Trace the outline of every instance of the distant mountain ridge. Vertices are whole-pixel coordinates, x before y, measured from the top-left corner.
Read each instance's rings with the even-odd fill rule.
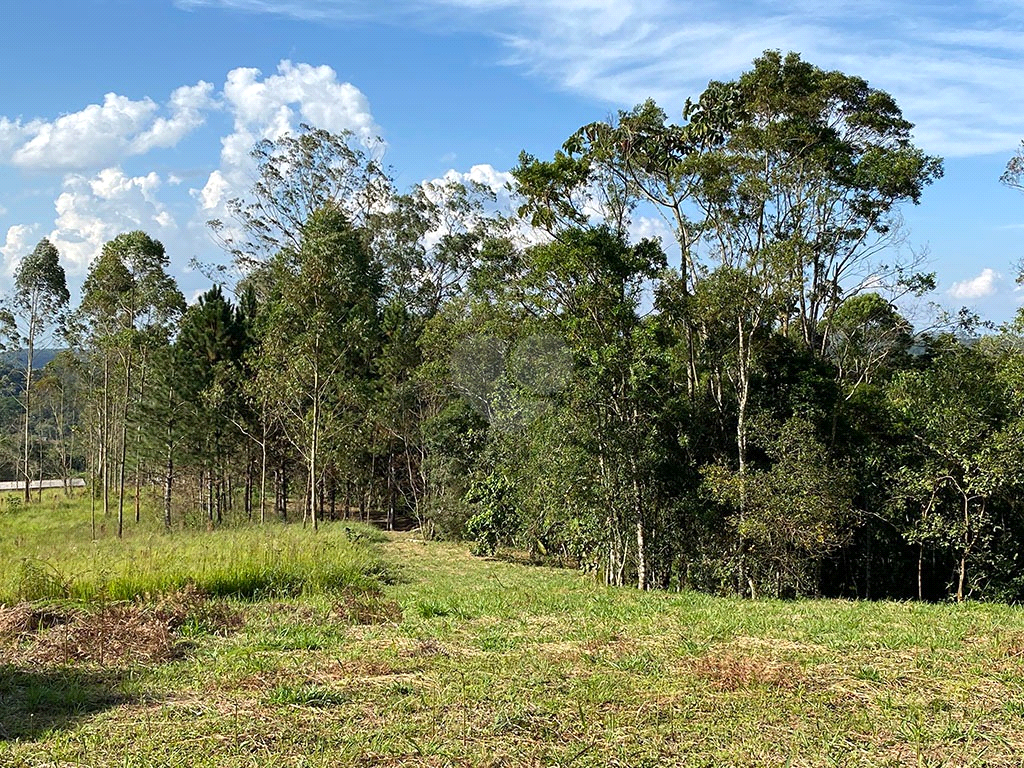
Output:
[[[33,362],[33,369],[42,369],[58,354],[63,350],[59,348],[44,348],[35,350]],[[0,357],[5,365],[23,368],[27,361],[27,350],[19,350],[2,354]]]

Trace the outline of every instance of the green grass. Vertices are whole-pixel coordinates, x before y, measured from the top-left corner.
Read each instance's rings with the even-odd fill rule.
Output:
[[[578,573],[473,558],[463,546],[421,542],[406,534],[367,547],[369,562],[377,558],[403,577],[382,586],[381,604],[321,589],[257,600],[225,600],[245,617],[244,626],[226,635],[191,627],[188,652],[170,663],[119,667],[0,665],[0,765],[77,764],[95,766],[713,766],[1018,766],[1024,764],[1024,611],[1008,606],[821,601],[753,602],[691,594],[648,594],[604,588]],[[227,531],[217,549],[232,550],[234,537],[274,537],[279,531]],[[295,553],[321,540],[296,527]],[[204,533],[177,552],[198,558]],[[178,547],[192,535],[177,532],[159,542]]]
[[[68,599],[82,601],[123,600],[169,593],[191,584],[211,596],[253,599],[371,588],[383,574],[383,567],[370,544],[381,537],[374,530],[353,524],[328,524],[315,536],[297,524],[256,526],[208,531],[164,531],[148,509],[145,524],[127,523],[123,541],[116,540],[109,519],[96,539],[92,540],[87,498],[80,496],[68,499],[56,491],[39,503],[0,514],[0,561],[7,566],[0,571],[0,604],[43,599]]]

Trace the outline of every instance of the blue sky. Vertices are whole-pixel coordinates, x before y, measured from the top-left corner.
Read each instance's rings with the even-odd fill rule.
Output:
[[[796,50],[814,64],[859,75],[896,96],[925,150],[946,157],[946,174],[906,216],[909,248],[928,253],[941,285],[934,298],[951,307],[969,305],[996,321],[1010,319],[1019,304],[1014,264],[1024,257],[1024,196],[1000,186],[997,177],[1024,135],[1024,10],[1019,0],[938,2],[707,0],[399,0],[375,3],[335,0],[39,0],[5,4],[0,34],[0,280],[9,281],[14,264],[45,234],[59,245],[72,283],[79,284],[101,243],[123,230],[142,228],[164,241],[187,296],[206,285],[186,268],[192,256],[208,262],[221,257],[203,225],[227,198],[246,187],[245,152],[253,141],[304,121],[381,137],[402,187],[456,171],[499,186],[522,149],[548,157],[576,127],[653,96],[675,117],[687,96],[698,94],[709,79],[734,78],[764,49]]]

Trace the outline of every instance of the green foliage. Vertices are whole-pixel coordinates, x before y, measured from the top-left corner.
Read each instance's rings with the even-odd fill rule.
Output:
[[[466,535],[474,544],[474,553],[482,555],[493,555],[500,543],[514,541],[518,525],[517,513],[513,495],[514,486],[508,479],[500,475],[490,474],[470,484],[465,496],[466,500],[475,511],[466,524]]]
[[[917,332],[899,310],[901,297],[934,289],[934,276],[898,256],[902,206],[916,204],[943,166],[912,143],[912,126],[891,96],[853,75],[820,69],[794,53],[768,51],[731,82],[710,82],[674,122],[653,100],[578,129],[548,161],[523,152],[513,175],[517,219],[496,211],[494,190],[445,178],[399,195],[371,143],[309,126],[256,144],[254,186],[228,206],[230,221],[210,223],[244,277],[232,290],[216,285],[186,309],[162,245],[140,231],[114,237],[90,266],[72,335],[80,348],[39,378],[11,376],[0,405],[7,433],[25,407],[23,452],[0,441],[5,467],[90,477],[90,526],[101,540],[116,492],[119,534],[143,569],[85,574],[78,559],[26,558],[10,594],[126,596],[198,581],[213,595],[333,594],[367,575],[324,549],[267,550],[256,531],[229,563],[204,558],[200,575],[164,560],[163,551],[189,562],[200,538],[211,543],[240,521],[301,518],[314,528],[338,519],[418,526],[424,537],[468,537],[479,554],[511,553],[594,572],[608,585],[705,590],[743,595],[1024,599],[1015,553],[1024,541],[1024,519],[1019,515],[1024,356],[1013,329],[980,342]],[[44,241],[23,264],[19,284],[43,286],[63,303],[56,250]],[[142,553],[128,543],[146,528],[147,494],[161,485],[163,536]],[[632,238],[638,218],[661,215],[679,252],[656,239]],[[459,607],[442,600],[421,602],[420,618],[462,617]],[[327,631],[279,638],[314,651],[330,641]],[[134,473],[137,526],[125,531],[123,511]],[[658,666],[639,653],[620,667],[646,675]],[[17,345],[16,317],[0,313],[0,336]],[[175,534],[176,522],[200,519],[207,536]],[[963,312],[956,332],[985,328],[979,317]],[[354,547],[367,533],[345,532]]]

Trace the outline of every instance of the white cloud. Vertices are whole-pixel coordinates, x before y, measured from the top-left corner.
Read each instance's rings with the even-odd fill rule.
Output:
[[[180,87],[173,92],[168,103],[171,110],[171,117],[158,117],[146,131],[136,136],[131,143],[130,150],[132,154],[143,154],[155,148],[166,148],[175,146],[186,136],[205,122],[205,114],[216,105],[212,96],[214,85],[201,80],[197,85]]]
[[[630,227],[629,234],[631,241],[636,242],[645,239],[657,239],[661,241],[663,248],[670,249],[674,247],[676,243],[675,236],[673,232],[662,218],[641,215],[634,218]]]
[[[489,164],[479,164],[471,167],[468,172],[461,173],[453,169],[445,173],[444,180],[462,183],[468,183],[479,184],[490,189],[494,194],[507,194],[508,189],[514,189],[516,185],[513,175],[509,172],[499,171]]]
[[[306,123],[337,133],[350,131],[368,146],[374,145],[380,133],[365,96],[355,85],[339,81],[336,71],[327,66],[317,66],[285,60],[280,62],[276,74],[264,77],[258,69],[238,67],[228,73],[223,90],[223,104],[233,117],[233,132],[222,139],[220,167],[210,173],[203,188],[189,190],[206,218],[225,218],[224,204],[231,198],[244,195],[251,184],[253,165],[250,152],[257,142],[264,139],[274,140]]]
[[[183,7],[216,6],[321,21],[371,17],[407,23],[413,20],[431,28],[461,24],[468,30],[483,30],[502,42],[505,62],[551,80],[561,87],[621,106],[630,106],[652,95],[674,114],[686,98],[698,94],[710,79],[733,78],[765,49],[797,50],[816,65],[866,77],[872,85],[892,92],[910,120],[917,124],[916,136],[927,150],[953,156],[1011,150],[1019,141],[1024,110],[1024,61],[1024,18],[1019,4],[1002,0],[912,0],[894,4],[878,0],[819,2],[800,0],[782,4],[759,0],[744,4],[714,0],[402,0],[372,8],[352,0],[178,0]]]
[[[176,229],[174,218],[156,196],[163,182],[155,172],[131,178],[118,168],[107,168],[92,176],[77,174],[68,175],[63,182],[62,191],[55,201],[56,217],[53,231],[49,236],[64,257],[69,272],[76,275],[84,274],[93,258],[98,254],[104,243],[121,233],[138,229],[146,230],[158,239],[164,239]]]
[[[990,268],[985,268],[980,274],[973,278],[953,284],[948,292],[951,297],[960,300],[974,300],[983,298],[993,295],[998,289],[1001,275]]]
[[[231,185],[220,170],[216,170],[211,173],[205,186],[200,190],[192,190],[194,196],[199,202],[201,209],[208,212],[217,211],[231,195],[232,191]]]
[[[24,124],[18,120],[10,120],[9,118],[0,116],[0,157],[6,157],[35,132],[41,124],[40,120]]]
[[[279,64],[277,74],[261,79],[261,71],[251,68],[237,68],[228,73],[223,92],[224,104],[234,117],[234,132],[222,140],[222,165],[232,170],[248,166],[250,151],[255,143],[264,139],[274,140],[296,129],[301,121],[337,133],[350,131],[366,142],[371,142],[380,132],[373,119],[367,98],[354,85],[338,81],[337,73],[328,66],[313,66],[284,60]]]
[[[134,100],[111,92],[99,103],[52,120],[26,120],[0,117],[0,161],[32,170],[61,170],[66,172],[54,203],[55,216],[49,236],[63,255],[70,276],[82,276],[105,242],[123,232],[142,228],[177,252],[188,256],[208,254],[214,247],[204,221],[222,215],[225,200],[245,193],[252,181],[250,150],[259,139],[275,139],[304,122],[335,132],[350,131],[370,147],[379,133],[365,96],[353,85],[340,81],[332,68],[282,61],[274,74],[264,78],[257,69],[238,68],[228,72],[222,92],[205,81],[175,89],[164,105],[149,98]],[[233,121],[230,133],[223,138],[219,167],[211,171],[203,188],[189,190],[192,198],[170,188],[184,184],[184,173],[125,173],[120,164],[132,157],[174,146],[202,125],[211,110],[225,110]],[[30,240],[51,229],[44,223],[9,228],[0,266],[10,271]]]
[[[113,93],[107,93],[101,104],[92,104],[79,111],[63,115],[51,121],[38,119],[27,122],[0,117],[0,159],[25,168],[47,170],[82,170],[102,167],[131,155],[145,154],[153,149],[173,146],[204,122],[206,112],[214,107],[212,84],[201,82],[193,86],[186,86],[176,89],[164,109],[150,98],[135,100]]]
[[[38,240],[39,227],[35,225],[27,225],[19,224],[9,227],[6,236],[4,245],[0,247],[0,253],[3,257],[3,273],[12,277],[18,264],[34,247]]]

